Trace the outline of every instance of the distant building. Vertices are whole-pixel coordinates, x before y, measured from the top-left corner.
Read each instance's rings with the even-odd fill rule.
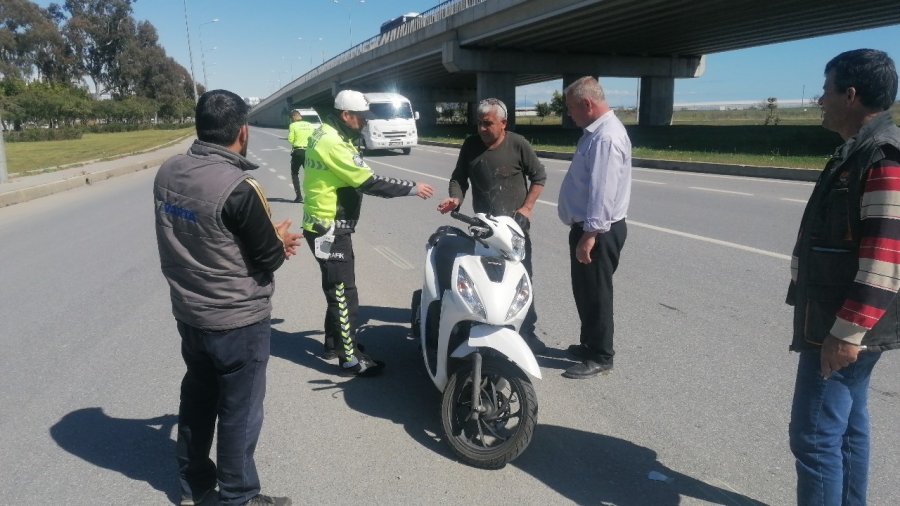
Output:
[[[261,102],[259,97],[243,97],[243,99],[248,106],[252,107],[257,105]]]
[[[516,117],[537,116],[536,106],[519,106],[515,110]]]
[[[765,109],[767,103],[765,98],[760,100],[724,101],[718,101],[687,103],[675,103],[672,109],[676,111],[691,110],[719,110],[723,111],[730,110]],[[779,109],[806,107],[814,107],[816,104],[810,99],[801,100],[797,99],[783,100],[779,99],[777,103]]]

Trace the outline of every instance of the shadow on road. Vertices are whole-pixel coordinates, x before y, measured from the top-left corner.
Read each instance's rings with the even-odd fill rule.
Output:
[[[146,419],[125,419],[110,417],[99,406],[72,411],[50,428],[50,434],[60,447],[74,455],[96,466],[118,472],[133,480],[144,481],[167,496],[171,503],[176,503],[180,498],[176,477],[178,473],[175,458],[175,443],[171,438],[172,428],[177,424],[177,416],[172,414]]]
[[[619,506],[676,505],[681,504],[681,497],[691,497],[715,504],[748,506],[765,504],[728,489],[706,483],[668,468],[658,462],[656,452],[622,439],[553,425],[539,425],[527,451],[511,464],[525,471],[577,504],[614,504]]]
[[[383,375],[370,378],[346,378],[338,376],[337,360],[326,361],[321,358],[323,334],[321,330],[285,333],[275,327],[281,320],[273,320],[271,354],[323,373],[323,379],[312,381],[312,391],[334,391],[342,394],[349,408],[370,416],[386,419],[403,426],[412,439],[429,449],[449,459],[453,458],[451,450],[440,441],[439,394],[424,372],[416,342],[408,336],[409,309],[371,306],[359,306],[357,338],[368,354],[387,363]]]
[[[758,505],[762,503],[722,487],[709,484],[667,468],[659,462],[655,451],[618,438],[557,426],[539,424],[529,448],[510,465],[523,470],[577,504],[655,505],[664,506],[681,504],[681,497],[693,497],[714,504],[741,506]],[[442,432],[439,419],[440,395],[425,373],[417,344],[409,335],[409,308],[360,306],[358,338],[368,353],[387,362],[384,375],[373,378],[344,378],[337,376],[336,360],[327,362],[319,357],[322,351],[322,330],[293,333],[282,332],[273,327],[271,354],[323,373],[323,379],[312,381],[311,390],[340,392],[350,408],[364,414],[389,420],[402,426],[410,436],[424,447],[451,460],[457,460],[448,446],[440,440]],[[574,363],[562,350],[552,350],[540,360],[543,367],[564,368]],[[652,472],[659,482],[647,477]],[[273,320],[274,326],[284,320]]]

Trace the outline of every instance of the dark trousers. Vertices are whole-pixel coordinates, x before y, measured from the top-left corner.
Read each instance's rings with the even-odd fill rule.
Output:
[[[624,219],[612,224],[611,229],[605,233],[597,234],[595,244],[590,255],[592,263],[582,264],[576,259],[575,249],[583,233],[581,225],[573,225],[569,236],[571,275],[574,298],[581,323],[580,342],[591,350],[595,355],[595,359],[601,362],[612,362],[614,354],[613,343],[614,328],[613,311],[613,275],[618,265],[621,251],[626,239],[628,229]]]
[[[296,196],[298,199],[302,198],[301,188],[299,178],[299,173],[301,168],[305,163],[305,149],[298,149],[294,148],[291,154],[291,177],[292,183]]]
[[[181,383],[181,400],[179,409],[176,451],[182,494],[192,496],[219,484],[219,503],[223,505],[243,504],[260,492],[260,484],[254,460],[254,454],[263,421],[263,404],[266,386],[266,369],[270,351],[270,319],[241,328],[224,331],[207,331],[178,322],[178,329],[182,339],[182,356],[188,369]],[[212,463],[209,455],[218,418],[217,463]]]
[[[535,298],[533,294],[532,303],[524,319],[519,332],[523,335],[533,335],[535,332],[537,318]],[[532,242],[530,238],[530,234],[526,231],[525,236],[525,244],[526,256],[522,263],[533,284]]]
[[[329,259],[316,258],[320,268],[322,289],[326,299],[327,305],[324,322],[325,340],[325,348],[337,351],[341,363],[352,362],[358,350],[355,343],[356,320],[358,309],[358,295],[355,280],[355,262],[351,234],[335,235]],[[314,240],[320,235],[309,231],[304,233],[311,251],[315,252]]]

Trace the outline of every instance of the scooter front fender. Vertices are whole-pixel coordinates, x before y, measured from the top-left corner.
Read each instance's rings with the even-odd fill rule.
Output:
[[[455,358],[462,358],[484,347],[493,349],[501,353],[530,375],[538,379],[542,378],[538,363],[530,349],[522,337],[516,332],[506,327],[486,324],[475,325],[471,328],[468,340],[455,349],[451,356]]]

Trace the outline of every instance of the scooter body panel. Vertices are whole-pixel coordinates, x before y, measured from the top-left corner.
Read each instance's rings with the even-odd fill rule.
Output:
[[[455,358],[467,356],[480,347],[491,348],[506,356],[529,374],[537,378],[541,377],[537,361],[518,331],[531,305],[533,289],[524,266],[521,262],[508,260],[498,255],[497,251],[478,241],[468,252],[459,252],[454,258],[449,280],[438,280],[438,255],[436,251],[441,236],[437,235],[427,244],[424,271],[424,279],[419,310],[419,336],[426,372],[440,391],[445,390],[450,374],[450,351]],[[484,317],[472,310],[457,290],[460,269],[464,269],[476,288],[484,310]],[[514,314],[507,316],[523,277],[528,288],[527,302]],[[472,322],[468,340],[460,344],[452,343],[456,350],[450,350],[454,330],[463,322]],[[502,263],[502,278],[493,282],[482,261],[486,257],[494,258],[494,263]],[[434,322],[429,323],[430,306],[434,303],[441,305],[436,344],[433,335],[429,337],[428,330],[430,325],[434,334]],[[498,217],[502,223],[514,224],[513,220],[505,217]],[[496,280],[500,269],[496,269],[493,276]],[[447,228],[449,234],[454,234],[453,229]],[[442,282],[449,286],[438,286]],[[448,261],[445,254],[442,261]],[[432,339],[431,348],[428,339]]]
[[[469,339],[456,348],[451,355],[454,358],[462,358],[474,352],[479,348],[490,348],[501,353],[529,374],[538,379],[542,378],[539,366],[536,359],[524,339],[516,332],[508,328],[485,324],[473,326],[470,332]]]

